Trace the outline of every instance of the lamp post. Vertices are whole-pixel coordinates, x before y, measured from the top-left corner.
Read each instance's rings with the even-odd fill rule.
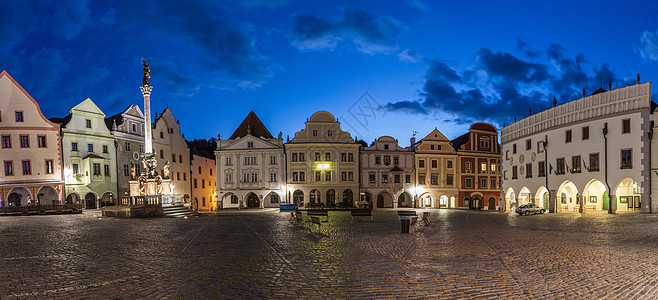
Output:
[[[611,193],[609,184],[608,183],[608,167],[607,169],[608,163],[608,143],[607,139],[608,129],[608,125],[606,121],[602,130],[603,135],[604,139],[604,164],[605,168],[604,173],[604,177],[606,188],[608,191],[609,198],[608,201],[608,213],[611,214],[615,214],[615,210],[613,206],[614,204],[614,195]]]
[[[547,156],[547,152],[548,138],[546,134],[544,141],[542,141],[542,145],[544,150],[545,158],[544,163],[545,161],[545,171],[544,169],[545,175],[545,187],[547,191],[549,198],[548,196],[549,202],[549,213],[555,213],[556,211],[556,203],[551,203],[550,188],[549,190],[548,181],[548,176],[550,173],[550,168],[549,170],[549,174],[546,174],[546,169],[549,168],[549,164]]]

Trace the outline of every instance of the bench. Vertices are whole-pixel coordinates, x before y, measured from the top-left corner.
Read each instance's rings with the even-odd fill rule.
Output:
[[[301,211],[293,211],[295,212],[291,212],[291,219],[289,220],[296,220],[297,224],[299,225],[301,221],[302,225],[304,222],[304,220]]]
[[[418,218],[416,211],[410,210],[404,210],[402,211],[397,211],[399,218],[404,218],[402,217],[409,218],[410,218],[410,226],[412,227],[415,225]]]
[[[370,220],[373,220],[372,211],[368,209],[355,209],[357,210],[352,210],[350,211],[353,221],[355,216],[363,216],[370,217]]]
[[[585,206],[585,209],[588,210],[592,210],[592,211],[596,210],[596,204],[589,204]]]
[[[426,224],[424,225],[429,226],[430,224],[430,219],[429,221],[430,213],[431,212],[423,212],[422,217],[422,221]]]
[[[328,211],[326,210],[308,210],[307,212],[307,216],[309,217],[313,216],[320,217],[325,217],[325,220],[328,220]]]
[[[309,227],[309,231],[313,230],[312,229],[312,225],[315,224],[318,226],[318,233],[322,232],[321,231],[322,226],[329,226],[329,222],[327,218],[327,220],[321,220],[320,217],[315,216],[311,216],[311,224]]]

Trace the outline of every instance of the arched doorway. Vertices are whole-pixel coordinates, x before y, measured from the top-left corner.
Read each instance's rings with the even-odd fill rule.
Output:
[[[380,208],[393,208],[393,198],[389,193],[385,192],[382,192],[378,195],[377,200],[377,207]]]
[[[638,183],[631,178],[628,177],[623,179],[618,183],[614,193],[616,206],[616,211],[631,211],[635,210],[640,209],[642,199],[641,198],[640,187]]]
[[[439,207],[442,208],[447,208],[448,206],[449,197],[445,195],[441,195],[439,198]]]
[[[59,196],[57,192],[53,187],[49,186],[42,186],[37,194],[37,201],[32,204],[37,205],[55,205],[60,203],[59,198]]]
[[[300,190],[295,190],[293,194],[293,203],[294,203],[299,207],[304,207],[304,195],[302,191]]]
[[[247,208],[258,208],[260,207],[260,203],[259,198],[255,193],[249,193],[246,198]]]
[[[101,207],[106,206],[111,206],[116,204],[115,201],[115,197],[113,193],[111,192],[106,192],[102,195],[101,200]]]
[[[280,197],[276,192],[270,192],[265,198],[265,203],[267,203],[270,205],[277,205],[281,202]]]
[[[333,189],[329,189],[326,194],[326,206],[331,208],[335,208],[336,191]]]
[[[541,207],[546,209],[548,211],[550,207],[548,190],[543,186],[542,186],[537,189],[537,190],[534,196],[534,203]]]
[[[22,187],[20,187],[12,189],[8,195],[7,202],[7,206],[26,206],[31,205],[31,195],[28,190]]]
[[[404,193],[401,193],[398,197],[398,207],[401,207],[406,208],[411,207],[411,198],[408,194]]]
[[[533,201],[530,191],[527,187],[524,186],[520,191],[518,195],[517,201],[518,205],[521,205],[534,202]]]
[[[585,209],[600,211],[603,210],[604,203],[603,199],[606,192],[606,188],[604,184],[600,181],[596,179],[592,179],[586,186],[583,192],[583,198]],[[607,210],[607,204],[606,207]]]
[[[233,207],[237,207],[239,204],[239,199],[236,194],[230,193],[228,193],[222,197],[222,208]]]
[[[505,211],[516,209],[517,203],[516,195],[514,191],[510,186],[507,191],[505,195]]]
[[[85,202],[84,200],[85,208],[88,209],[96,209],[97,207],[97,199],[96,194],[92,193],[94,192],[90,192],[85,195]]]
[[[66,198],[66,204],[72,205],[70,204],[79,205],[81,204],[81,199],[80,195],[74,192],[74,193],[69,194]]]
[[[343,206],[347,208],[348,207],[352,207],[354,206],[354,202],[353,193],[351,189],[345,189],[343,192]]]
[[[488,200],[488,205],[487,209],[490,210],[495,210],[496,208],[496,201],[495,197],[491,196]]]
[[[310,207],[321,207],[321,199],[319,190],[315,189],[309,193],[309,203]]]
[[[578,211],[580,204],[580,197],[578,193],[578,190],[574,183],[570,181],[566,181],[561,184],[559,189],[557,190],[557,194],[559,198],[560,207],[562,211]]]
[[[434,198],[432,195],[428,194],[423,194],[425,195],[421,195],[419,203],[420,207],[423,208],[427,207],[428,208],[433,208],[434,206]]]

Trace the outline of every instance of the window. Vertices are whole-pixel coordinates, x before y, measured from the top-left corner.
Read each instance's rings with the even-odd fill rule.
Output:
[[[272,155],[271,157],[270,155],[270,164],[272,165],[276,165],[276,156]]]
[[[104,153],[108,153],[108,146],[106,145],[102,145],[102,152]]]
[[[250,180],[249,173],[243,173],[243,178],[242,182],[245,183],[251,182],[248,180]],[[196,181],[196,179],[193,180]]]
[[[325,155],[325,161],[330,161],[331,159],[331,154],[330,152],[326,152]]]
[[[71,151],[78,151],[78,146],[77,142],[72,142],[71,147]]]
[[[586,126],[582,127],[582,140],[588,140],[589,138],[589,126]]]
[[[384,144],[384,149],[387,150],[389,149],[389,145],[388,144]]]
[[[162,159],[164,158],[164,150],[161,149],[159,152],[161,160]]]
[[[53,174],[53,160],[46,160],[45,163],[45,170],[46,174]]]
[[[299,155],[299,161],[302,162],[306,161],[305,160],[305,153],[301,152],[297,154]]]
[[[186,181],[186,173],[183,173],[183,180]]]
[[[537,144],[537,153],[543,153],[544,150],[543,145],[543,141],[538,141]]]
[[[341,180],[343,181],[347,181],[347,173],[346,171],[342,171],[341,174]]]
[[[72,164],[72,171],[74,175],[77,174],[79,174],[79,169],[78,164]]]
[[[232,173],[226,173],[225,176],[225,183],[230,183],[228,184],[232,183]]]
[[[279,203],[279,196],[276,194],[272,193],[270,196],[271,203]]]
[[[17,111],[16,110],[15,115],[16,122],[23,122],[23,112],[21,111]]]
[[[198,166],[198,173],[201,174],[202,174],[202,170],[201,166]]]
[[[487,186],[487,181],[489,181],[485,178],[482,178],[481,180],[480,187],[482,188],[486,188]]]
[[[484,162],[482,162],[481,165],[481,172],[486,173],[487,169],[487,164]]]
[[[425,166],[425,161],[423,160],[419,160],[418,164],[419,166],[419,168],[424,168]]]
[[[277,182],[277,173],[270,173],[270,182]]]
[[[325,181],[331,181],[332,179],[332,172],[330,171],[325,171]]]
[[[160,131],[160,138],[163,139],[164,139],[164,136],[163,131]]]
[[[144,154],[144,146],[145,145],[141,144],[139,146],[139,153]]]
[[[380,165],[381,163],[381,156],[375,156],[375,163],[376,165]]]
[[[2,148],[11,148],[11,139],[9,135],[4,135],[1,137],[2,141]]]
[[[454,175],[452,174],[446,174],[446,185],[450,186],[454,185]]]
[[[631,132],[630,121],[630,119],[623,119],[622,122],[622,134],[629,133]]]
[[[84,120],[86,121],[86,128],[92,128],[91,124],[91,120],[89,119]]]
[[[399,163],[399,158],[398,156],[394,156],[393,159],[394,163],[393,161],[394,165],[398,165]]]
[[[315,181],[321,181],[321,171],[316,171],[314,172],[315,174]]]
[[[130,143],[126,142],[125,145],[125,151],[130,151]],[[78,150],[73,150],[76,151]]]
[[[435,145],[430,145],[430,150],[435,150]]]
[[[512,179],[516,179],[518,178],[517,175],[517,166],[513,166],[512,169]]]
[[[172,154],[172,162],[175,163],[176,161],[176,155],[174,154]]]
[[[299,180],[301,181],[305,181],[305,172],[299,172]]]
[[[11,161],[5,161],[4,164],[4,168],[5,176],[13,176],[13,162]]]
[[[471,188],[472,186],[472,178],[466,178],[465,181],[465,187],[467,188]]]
[[[136,124],[132,124],[132,132],[136,132]]]
[[[182,155],[179,155],[179,163],[183,163]]]
[[[621,152],[621,168],[623,169],[632,168],[632,150],[630,149],[622,149]]]
[[[572,130],[566,130],[565,133],[565,143],[570,143],[572,140]]]
[[[332,130],[328,130],[327,132],[327,136],[332,136],[333,134]]]
[[[496,181],[498,180],[494,179],[491,179],[490,182],[490,188],[492,189],[496,188]]]
[[[352,171],[348,171],[348,181],[354,181],[354,172]]]
[[[352,153],[348,153],[348,160],[349,162],[353,162],[354,160],[354,154]]]
[[[509,160],[509,150],[506,150],[505,155],[505,159],[508,160]]]
[[[29,148],[29,139],[27,135],[20,135],[19,137],[20,143],[20,147],[23,148]]]
[[[315,152],[314,155],[314,161],[320,161],[321,159],[321,153],[319,152]]]
[[[254,156],[246,156],[248,157],[244,157],[244,164],[247,165],[256,165],[256,157]]]
[[[197,188],[197,179],[193,179],[193,187],[196,188]],[[248,179],[248,177],[245,177],[245,179]],[[246,174],[245,174],[243,175],[248,175]]]
[[[206,201],[205,197],[202,197],[202,206],[206,207],[204,206],[206,206]]]
[[[47,146],[46,140],[46,136],[44,135],[39,135],[38,137],[37,135],[38,147],[41,148],[46,148]]]
[[[590,153],[589,156],[589,161],[590,165],[589,166],[589,170],[590,172],[595,171],[599,171],[599,153]]]
[[[546,168],[545,161],[541,161],[539,162],[538,163],[538,177],[545,177],[546,175]]]
[[[93,147],[94,149],[93,144],[88,144],[88,152],[93,152],[93,150],[94,152]]]
[[[96,176],[101,176],[101,172],[100,163],[93,163],[93,175]]]
[[[565,159],[563,158],[557,158],[556,161],[556,174],[559,175],[565,174]]]
[[[295,182],[299,181],[299,172],[292,172],[292,181]]]
[[[31,165],[29,160],[24,160],[23,162],[22,160],[23,175],[30,175],[31,173]]]
[[[436,168],[438,167],[438,163],[437,160],[432,160],[431,163],[432,168]]]
[[[250,142],[247,142],[247,148],[254,148],[254,143],[252,141],[248,141]]]
[[[398,184],[401,183],[400,177],[402,177],[398,174],[395,174],[394,177],[394,183]]]
[[[531,163],[527,163],[525,167],[526,167],[526,178],[532,178],[532,165]]]
[[[104,176],[110,176],[110,166],[108,165],[104,165]]]
[[[513,144],[513,148],[512,153],[515,154],[516,154],[517,150],[516,148],[516,144]]]
[[[530,139],[526,140],[526,150],[531,150],[532,143]]]
[[[177,180],[181,180],[180,177],[180,172],[177,172]]]
[[[314,130],[316,129],[312,130],[312,136],[318,136],[318,130]]]
[[[581,156],[572,156],[572,168],[571,173],[580,173],[581,171]]]
[[[386,174],[382,174],[382,183],[384,184],[388,183],[388,175]]]
[[[231,204],[238,204],[238,197],[236,195],[232,194],[231,197],[231,201],[230,199]]]
[[[291,153],[291,161],[293,162],[297,162],[298,160],[298,154],[296,153]]]
[[[466,171],[470,172],[472,169],[472,164],[471,162],[467,162],[466,161],[465,166]]]
[[[446,164],[448,169],[452,169],[453,167],[453,161],[451,160],[447,160]]]
[[[430,176],[430,184],[433,185],[438,185],[438,174],[434,173],[433,172]]]
[[[490,167],[492,173],[496,172],[496,164],[492,163],[491,162]]]
[[[426,178],[425,174],[419,174],[418,177],[418,184],[425,185],[427,185]]]
[[[128,164],[124,164],[123,167],[123,172],[124,176],[129,176],[130,174],[130,169]]]
[[[480,140],[480,147],[483,148],[489,148],[489,142],[490,141],[486,140],[482,139],[484,140]]]
[[[202,179],[201,181],[202,183],[202,188],[205,188],[205,180]]]
[[[1,112],[0,110],[0,123],[2,121],[2,117]]]
[[[411,175],[405,175],[405,183],[411,183]]]
[[[369,183],[374,184],[376,180],[376,175],[374,173],[370,173],[372,174],[369,174]]]

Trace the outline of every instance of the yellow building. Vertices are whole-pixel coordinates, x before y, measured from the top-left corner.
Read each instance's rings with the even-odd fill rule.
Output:
[[[199,211],[214,211],[217,209],[216,192],[216,171],[215,160],[212,155],[193,147],[190,149],[192,158],[191,162],[192,192],[192,208]]]
[[[418,207],[441,208],[453,208],[457,206],[456,200],[458,196],[457,182],[458,178],[457,173],[457,151],[451,146],[450,142],[436,127],[432,132],[415,144],[416,188],[415,194],[418,200],[416,203]]]

